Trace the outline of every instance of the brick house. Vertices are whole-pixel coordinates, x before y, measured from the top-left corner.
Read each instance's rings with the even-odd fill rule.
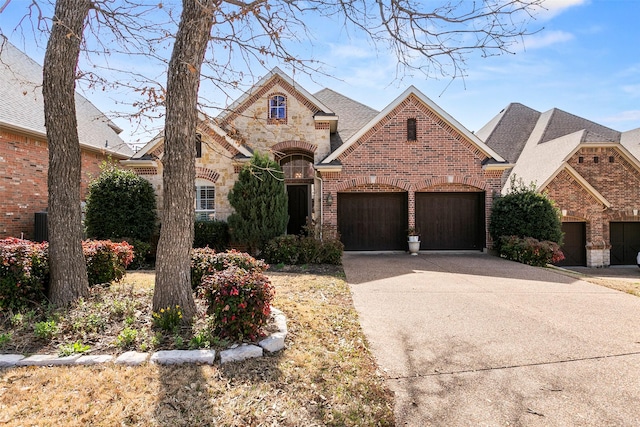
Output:
[[[47,186],[48,152],[44,116],[44,105],[41,91],[42,81],[42,67],[10,43],[0,35],[0,131],[0,238],[15,237],[34,238],[34,214],[47,209]],[[86,194],[88,183],[100,173],[100,164],[110,156],[114,159],[125,159],[134,154],[118,135],[122,131],[84,97],[76,93],[76,103],[82,159],[82,195]]]
[[[640,244],[640,129],[624,132],[619,132],[561,110],[555,109],[542,113],[520,104],[515,103],[509,105],[477,133],[478,137],[516,166],[505,174],[503,192],[509,188],[509,176],[514,175],[523,179],[525,183],[534,182],[539,192],[547,192],[561,210],[563,230],[565,234],[563,250],[566,256],[565,265],[583,265],[595,267],[623,264],[635,264]]]
[[[415,88],[409,88],[381,112],[379,112],[326,88],[312,95],[276,67],[214,120],[201,116],[197,129],[195,208],[198,217],[226,219],[231,212],[227,197],[243,164],[248,161],[254,151],[267,152],[283,166],[289,202],[289,233],[298,233],[309,217],[322,226],[338,229],[348,250],[385,250],[406,249],[407,228],[416,226],[421,231],[423,249],[485,249],[490,245],[487,233],[488,214],[494,195],[500,191],[502,176],[509,163]],[[161,205],[163,140],[161,136],[150,142],[125,163],[154,184]]]

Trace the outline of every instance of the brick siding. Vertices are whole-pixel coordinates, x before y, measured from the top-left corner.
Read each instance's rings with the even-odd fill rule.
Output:
[[[34,214],[47,209],[47,196],[48,147],[46,141],[12,133],[0,128],[0,238],[15,237],[34,238]],[[88,183],[100,174],[100,164],[108,158],[104,154],[82,150],[82,166],[81,193],[83,200],[86,195]]]

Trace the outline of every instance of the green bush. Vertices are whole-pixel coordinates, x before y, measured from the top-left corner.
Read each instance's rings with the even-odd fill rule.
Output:
[[[494,248],[500,252],[501,236],[517,236],[521,238],[530,237],[542,241],[551,241],[561,245],[563,236],[559,211],[554,204],[546,195],[536,192],[534,185],[528,186],[512,178],[510,192],[506,195],[495,199],[493,203],[489,230],[494,243]]]
[[[253,341],[257,340],[261,335],[261,329],[265,326],[270,314],[272,300],[274,296],[274,290],[266,276],[258,271],[248,271],[234,266],[230,267],[213,275],[204,276],[199,292],[200,296],[206,299],[208,303],[208,313],[213,316],[213,334],[220,337],[240,341],[247,339]]]
[[[125,237],[149,242],[156,227],[157,218],[155,193],[151,184],[131,171],[119,169],[113,165],[104,163],[102,167],[102,171],[99,177],[90,183],[87,199],[85,224],[88,237],[95,239],[115,239]]]
[[[283,235],[270,240],[265,246],[261,254],[268,263],[273,264],[279,264],[296,265],[300,257],[299,236],[295,235]]]
[[[228,199],[235,212],[227,219],[232,237],[238,242],[247,245],[252,253],[260,251],[269,240],[284,233],[288,222],[288,202],[282,170],[278,163],[271,160],[267,156],[256,153],[252,158],[250,163],[243,167],[233,188],[229,193]]]
[[[501,256],[507,259],[534,266],[544,266],[550,263],[556,263],[564,260],[564,255],[557,243],[549,241],[539,241],[531,237],[521,238],[517,236],[502,236],[500,240]]]
[[[49,278],[48,243],[39,243],[13,238],[0,240],[0,311],[9,310],[19,310],[28,306],[41,303],[45,298]]]
[[[209,248],[197,248],[191,250],[191,280],[192,288],[196,289],[201,283],[203,276],[215,274],[217,272],[233,266],[249,271],[265,272],[270,266],[261,260],[257,260],[248,254],[235,250],[231,250],[224,252],[218,252]]]
[[[309,236],[302,236],[286,235],[274,238],[265,245],[262,255],[267,263],[274,264],[286,264],[290,265],[303,264],[327,264],[340,265],[342,261],[342,257],[344,246],[338,238],[329,238],[321,240],[315,237]]]
[[[83,252],[86,260],[89,285],[92,286],[99,284],[109,283],[115,280],[118,281],[125,275],[126,269],[133,259],[133,247],[126,242],[96,241],[88,240],[82,242]]]
[[[222,252],[228,248],[230,239],[228,224],[224,221],[214,220],[216,221],[196,221],[194,225],[194,239],[193,248],[200,248],[209,247]]]
[[[133,252],[134,256],[132,262],[126,268],[131,270],[143,268],[147,265],[147,258],[151,252],[151,244],[137,239],[125,239],[133,248]]]

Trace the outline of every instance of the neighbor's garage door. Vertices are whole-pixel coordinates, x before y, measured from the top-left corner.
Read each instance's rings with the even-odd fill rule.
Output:
[[[564,266],[586,266],[586,224],[583,222],[562,222],[562,230],[564,234],[563,245],[561,249],[566,259],[555,265]]]
[[[637,263],[636,260],[637,255],[640,250],[640,223],[636,222],[610,222],[611,261],[611,265],[633,265]]]
[[[442,250],[482,250],[485,245],[485,201],[484,192],[436,192],[432,193],[416,193],[416,226],[421,236],[421,249]]]
[[[338,229],[346,250],[405,250],[407,246],[406,239],[407,221],[408,215],[407,206],[407,192],[395,192],[393,193],[338,193]]]

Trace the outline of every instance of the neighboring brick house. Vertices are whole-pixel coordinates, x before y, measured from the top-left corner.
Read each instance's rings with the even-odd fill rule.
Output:
[[[227,197],[243,165],[254,151],[267,152],[282,165],[289,199],[289,233],[298,233],[308,218],[320,225],[338,229],[347,249],[406,249],[407,228],[415,226],[421,230],[423,249],[484,249],[488,247],[487,224],[492,198],[500,190],[502,173],[511,165],[415,88],[410,88],[380,113],[327,88],[312,95],[276,67],[217,118],[211,120],[201,117],[197,128],[198,140],[196,167],[195,209],[199,217],[226,219],[231,212]],[[152,182],[161,200],[163,139],[159,136],[124,163]]]
[[[505,175],[503,192],[509,188],[509,176],[520,178],[526,183],[535,182],[538,191],[547,192],[561,210],[563,230],[565,234],[563,250],[566,256],[565,265],[584,265],[595,267],[623,264],[635,264],[640,243],[640,129],[622,133],[557,109],[542,113],[515,102],[509,105],[476,134],[481,139],[516,166]]]
[[[42,82],[42,67],[7,41],[5,37],[0,36],[0,109],[0,238],[15,237],[34,238],[34,214],[47,209],[47,185],[48,151],[44,121],[44,107],[41,90]],[[76,104],[78,119],[78,127],[82,156],[82,175],[81,190],[84,198],[89,181],[100,173],[99,165],[110,156],[114,159],[124,159],[134,154],[118,135],[122,131],[104,116],[97,108],[81,95],[76,94]]]

